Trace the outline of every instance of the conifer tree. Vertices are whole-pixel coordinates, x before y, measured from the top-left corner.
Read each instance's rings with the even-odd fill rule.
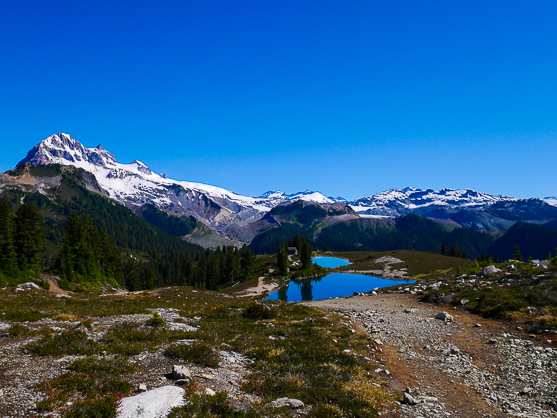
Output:
[[[4,200],[0,200],[0,271],[7,275],[9,277],[13,277],[17,275],[18,268],[17,259],[14,243],[14,239],[15,227],[12,213],[9,202]]]
[[[286,275],[288,272],[288,247],[285,241],[280,241],[277,250],[277,264],[278,270],[280,275]]]
[[[43,249],[42,240],[42,231],[40,225],[42,218],[36,206],[25,203],[16,211],[15,228],[15,244],[20,271],[26,271],[32,269],[38,270],[39,266],[39,261],[38,254]]]
[[[517,244],[515,244],[514,248],[513,259],[521,262],[523,261],[521,253],[519,248]]]

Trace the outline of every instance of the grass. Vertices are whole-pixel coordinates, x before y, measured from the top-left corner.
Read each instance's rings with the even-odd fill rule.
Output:
[[[557,329],[557,271],[533,270],[529,265],[525,264],[515,271],[510,271],[505,269],[508,263],[504,263],[497,266],[503,271],[486,277],[456,277],[446,278],[437,290],[430,289],[425,292],[423,300],[429,302],[440,302],[444,301],[456,305],[465,304],[466,308],[475,313],[481,314],[487,317],[526,322],[530,332],[543,332]],[[472,268],[469,273],[475,273],[479,268]],[[478,281],[470,284],[470,280]]]
[[[365,271],[368,270],[381,270],[382,264],[375,263],[376,259],[386,256],[390,256],[402,260],[403,263],[391,264],[391,269],[397,269],[406,268],[408,278],[420,278],[424,279],[442,274],[447,275],[455,274],[458,268],[466,272],[473,265],[473,261],[460,258],[444,256],[433,253],[405,250],[395,250],[397,251],[375,252],[366,251],[356,252],[331,252],[331,256],[349,259],[351,265],[339,267],[338,271],[357,270]]]
[[[198,332],[169,331],[165,327],[131,323],[124,323],[103,328],[95,323],[95,331],[105,331],[103,337],[97,341],[90,339],[82,330],[65,331],[48,335],[43,332],[37,339],[25,346],[34,355],[57,357],[65,355],[83,355],[87,357],[71,364],[68,372],[42,383],[39,389],[48,396],[40,404],[43,409],[57,411],[63,416],[111,416],[119,392],[128,394],[131,389],[129,378],[134,372],[128,368],[130,357],[146,350],[153,351],[163,350],[169,355],[179,357],[204,366],[217,367],[219,358],[215,347],[226,347],[253,359],[242,388],[246,393],[256,395],[265,401],[254,405],[254,411],[230,415],[230,400],[219,397],[194,397],[197,410],[190,416],[285,416],[288,412],[276,410],[268,406],[269,402],[283,396],[299,399],[312,408],[308,416],[374,416],[394,399],[382,388],[375,387],[370,372],[372,365],[364,356],[373,358],[373,343],[364,332],[351,333],[346,326],[347,319],[334,314],[326,314],[313,308],[274,301],[269,303],[272,314],[268,317],[262,312],[244,315],[252,310],[253,301],[230,297],[219,292],[194,290],[188,287],[173,287],[126,296],[103,296],[92,294],[74,293],[71,298],[57,298],[47,292],[39,291],[13,297],[13,290],[0,291],[0,319],[12,310],[21,312],[27,307],[44,317],[70,319],[81,329],[105,316],[152,313],[149,309],[174,308],[186,321],[197,316]],[[190,347],[175,343],[180,339],[196,339]],[[75,402],[71,408],[65,406],[68,401]],[[108,354],[104,357],[97,354],[103,351]]]
[[[39,385],[39,389],[47,394],[46,398],[37,403],[37,407],[44,412],[61,412],[66,417],[116,417],[118,400],[132,391],[132,385],[121,378],[139,369],[137,365],[130,364],[125,356],[112,359],[89,357],[73,362],[69,367],[70,372],[65,373],[50,381],[46,380]],[[72,402],[71,408],[67,404],[68,400]]]
[[[191,345],[183,344],[173,344],[166,350],[165,354],[170,357],[184,359],[201,366],[215,368],[215,369],[219,367],[219,356],[213,347],[205,343],[200,342],[196,342]]]

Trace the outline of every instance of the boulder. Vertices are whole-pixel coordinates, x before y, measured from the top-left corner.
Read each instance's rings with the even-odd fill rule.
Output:
[[[292,409],[299,409],[304,407],[304,403],[302,401],[285,397],[284,398],[280,398],[270,403],[274,408],[288,407]]]
[[[493,265],[491,265],[486,267],[477,275],[482,276],[484,276],[492,274],[499,272],[501,272],[501,270],[497,268]]]
[[[214,396],[216,394],[215,391],[209,388],[206,388],[203,393],[205,394],[203,395]]]
[[[405,392],[403,394],[403,398],[402,402],[408,405],[416,405],[418,402],[414,397],[409,394]]]
[[[19,284],[17,287],[17,289],[42,289],[38,285],[32,282],[25,282],[27,283]]]
[[[439,312],[436,317],[436,319],[442,320],[446,322],[452,321],[453,320],[453,316],[446,312]]]
[[[185,390],[175,386],[166,386],[151,390],[135,396],[123,398],[120,406],[118,410],[117,418],[162,418],[167,416],[170,409],[184,404],[184,396]]]
[[[172,370],[172,374],[174,379],[179,380],[189,379],[191,378],[191,374],[189,370],[186,366],[178,365],[174,365]]]

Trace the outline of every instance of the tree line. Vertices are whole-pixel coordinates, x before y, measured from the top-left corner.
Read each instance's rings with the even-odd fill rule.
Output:
[[[131,290],[140,290],[173,285],[190,285],[205,289],[215,289],[251,278],[254,273],[255,257],[253,251],[244,246],[240,249],[232,246],[219,248],[215,250],[202,250],[177,238],[169,237],[162,230],[144,237],[162,245],[141,246],[147,251],[131,251],[128,247],[120,248],[111,235],[88,215],[69,213],[63,226],[63,237],[58,237],[59,224],[49,219],[43,220],[37,207],[29,203],[22,204],[14,214],[8,201],[0,199],[0,272],[5,278],[12,279],[31,276],[36,278],[42,271],[44,266],[53,273],[61,276],[61,286],[70,289],[70,283],[89,283],[125,287]],[[132,214],[132,222],[122,222],[119,229],[126,231],[138,218]],[[44,243],[51,247],[48,253],[43,251]],[[110,220],[105,219],[103,224],[114,225]],[[54,260],[47,264],[46,258]]]

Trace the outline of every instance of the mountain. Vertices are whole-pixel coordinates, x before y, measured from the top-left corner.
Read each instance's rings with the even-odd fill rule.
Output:
[[[347,200],[341,197],[334,198],[332,197],[327,197],[321,193],[315,191],[305,190],[307,191],[292,194],[288,195],[281,191],[269,191],[260,196],[259,195],[259,199],[267,199],[275,205],[290,201],[294,201],[301,200],[310,202],[330,204],[335,203],[347,203]]]
[[[457,190],[447,188],[437,191],[431,189],[423,190],[410,187],[403,189],[393,189],[373,195],[369,197],[358,199],[349,204],[358,212],[373,215],[399,216],[411,213],[432,211],[441,208],[449,208],[453,209],[482,207],[503,201],[516,200],[512,198],[504,196],[496,196],[484,193],[477,192],[471,189]]]
[[[469,189],[460,190],[446,189],[435,191],[431,189],[423,190],[409,187],[404,189],[393,189],[364,198],[359,199],[349,203],[353,209],[361,215],[394,217],[412,213],[437,220],[451,220],[458,226],[470,228],[480,231],[491,232],[505,231],[517,221],[528,221],[542,223],[557,217],[557,207],[549,204],[551,198],[541,199],[518,199],[506,196],[497,196],[479,192]]]
[[[221,188],[202,184],[168,179],[165,175],[155,173],[141,161],[134,161],[129,164],[118,163],[115,157],[100,145],[95,148],[86,148],[69,135],[61,133],[47,138],[31,149],[26,158],[19,162],[18,167],[28,163],[36,165],[57,164],[73,166],[85,170],[93,175],[105,195],[133,210],[137,210],[142,206],[147,204],[182,215],[190,215],[213,228],[244,220],[257,219],[269,210],[273,203],[267,199],[260,199],[243,196]]]
[[[269,191],[258,197],[244,196],[222,188],[203,184],[169,179],[163,174],[157,174],[141,161],[136,160],[129,164],[119,163],[115,156],[99,145],[95,148],[87,148],[69,135],[61,133],[49,137],[37,144],[17,166],[22,167],[27,164],[42,165],[58,164],[80,168],[87,173],[87,187],[120,203],[141,216],[147,216],[153,222],[162,222],[167,229],[172,225],[178,225],[175,219],[150,216],[151,211],[142,209],[147,205],[173,216],[192,216],[206,227],[197,227],[195,237],[190,234],[190,240],[210,246],[221,245],[225,243],[249,243],[251,239],[274,224],[273,217],[265,217],[273,208],[298,201],[311,202],[321,205],[347,204],[356,215],[368,218],[393,218],[409,214],[417,214],[450,228],[464,227],[497,234],[507,231],[517,220],[541,224],[557,218],[557,199],[549,197],[542,199],[518,199],[506,196],[497,196],[468,189],[461,190],[447,189],[437,190],[412,188],[394,189],[351,201],[338,197],[329,197],[319,192],[307,190],[303,192],[288,194],[281,191]],[[181,224],[178,230],[185,226]]]

